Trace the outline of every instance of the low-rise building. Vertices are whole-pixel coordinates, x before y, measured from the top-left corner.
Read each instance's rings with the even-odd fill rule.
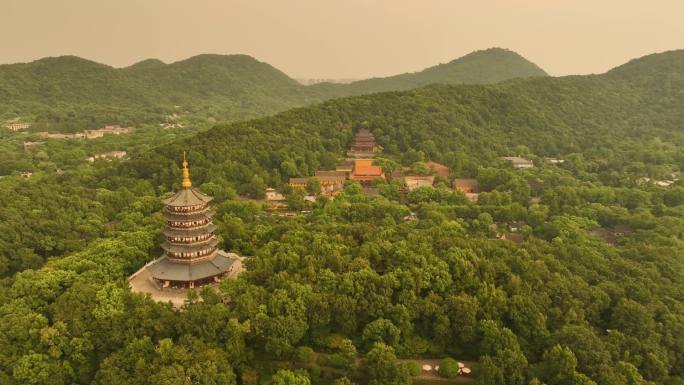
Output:
[[[455,191],[459,191],[465,194],[479,193],[479,182],[475,179],[470,179],[464,178],[466,179],[455,179],[452,183],[452,187]]]
[[[53,139],[79,139],[83,138],[90,139],[100,138],[107,134],[115,135],[128,134],[133,132],[135,130],[132,128],[124,128],[117,126],[104,126],[106,127],[94,130],[85,130],[81,132],[65,134],[63,133],[59,133],[39,132],[35,134],[44,138]]]
[[[117,125],[108,125],[102,128],[94,130],[84,130],[83,133],[87,139],[100,138],[106,135],[115,135],[128,134],[133,132],[133,128],[123,128]]]
[[[654,180],[648,177],[642,177],[638,179],[637,179],[636,183],[639,185],[651,184],[656,186],[659,187],[669,187],[673,185],[678,179],[679,175],[675,173],[672,174],[672,179],[662,180]]]
[[[78,139],[85,138],[85,135],[82,133],[74,133],[70,134],[56,133],[43,132],[39,132],[35,134],[46,139]]]
[[[519,169],[521,169],[532,168],[534,165],[532,161],[521,157],[516,156],[514,157],[503,157],[502,159],[506,160],[510,162],[514,168]]]
[[[557,164],[561,164],[565,163],[565,161],[564,159],[552,158],[544,158],[544,161],[545,163],[554,165]]]
[[[372,166],[373,164],[373,159],[356,159],[355,161],[354,159],[353,166],[355,168],[359,167]]]
[[[109,152],[97,154],[96,154],[86,159],[91,163],[98,159],[108,160],[117,159],[121,159],[125,158],[127,154],[126,151],[113,151]]]
[[[659,187],[668,187],[672,186],[675,182],[674,180],[661,180],[655,182],[655,185]]]
[[[354,164],[354,160],[345,160],[342,164],[338,165],[335,170],[336,171],[344,173],[346,178],[349,179],[353,171]]]
[[[526,226],[526,222],[522,221],[512,221],[507,224],[507,227],[509,231],[514,233],[521,232],[524,226]]]
[[[282,194],[273,188],[270,187],[266,189],[266,200],[275,202],[282,201],[286,200],[286,199],[283,194]]]
[[[327,195],[334,195],[344,189],[345,180],[347,179],[346,173],[342,171],[331,170],[327,171],[326,170],[316,171],[316,177],[319,181],[321,186],[321,192]]]
[[[423,187],[432,187],[434,183],[435,176],[426,176],[410,175],[408,176],[404,176],[404,183],[409,191],[412,191],[418,188]]]
[[[9,130],[14,132],[24,130],[30,128],[31,125],[29,123],[19,122],[9,122],[5,124],[5,127]]]
[[[308,182],[308,178],[294,177],[289,179],[289,183],[290,187],[295,188],[302,189],[306,189],[306,187]]]
[[[370,186],[374,180],[381,179],[385,179],[384,173],[381,167],[379,166],[372,165],[372,159],[356,159],[355,162],[354,169],[350,179],[360,182],[362,186]]]

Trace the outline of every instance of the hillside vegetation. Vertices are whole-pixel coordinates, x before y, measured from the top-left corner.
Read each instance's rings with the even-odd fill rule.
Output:
[[[647,164],[663,156],[662,149],[643,150],[650,142],[681,150],[684,127],[684,101],[684,68],[670,65],[656,65],[617,77],[617,72],[600,75],[514,80],[494,85],[431,86],[405,92],[392,92],[333,100],[307,108],[296,109],[263,119],[220,125],[191,139],[162,147],[130,164],[142,176],[167,185],[176,179],[165,170],[173,170],[183,149],[188,149],[201,175],[225,175],[239,192],[244,192],[255,173],[270,185],[278,185],[289,177],[311,175],[318,167],[332,167],[348,145],[355,129],[362,126],[371,128],[386,154],[401,157],[405,162],[425,158],[447,163],[458,175],[474,175],[480,165],[496,165],[500,156],[533,154],[537,156],[572,156],[591,159],[604,181],[617,177],[614,173],[633,167],[644,173],[652,173]],[[680,52],[655,55],[655,57],[682,56]],[[149,167],[158,161],[166,162],[163,167]],[[676,164],[682,161],[679,155],[670,161]]]
[[[75,165],[62,175],[40,172],[28,179],[10,175],[0,179],[0,383],[9,385],[234,384],[411,385],[413,368],[400,359],[449,357],[473,363],[472,379],[479,385],[681,385],[684,376],[684,181],[661,186],[651,182],[671,178],[684,167],[684,59],[678,51],[643,58],[600,76],[518,79],[491,85],[434,85],[414,90],[343,98],[250,121],[219,125],[203,133],[151,149],[144,146],[131,153],[132,160]],[[222,248],[247,256],[247,271],[235,280],[224,280],[218,291],[202,290],[179,311],[128,290],[127,277],[160,253],[162,196],[179,185],[181,152],[187,149],[193,185],[211,195]],[[448,187],[450,180],[438,176],[436,185],[402,193],[396,181],[375,183],[380,196],[369,196],[354,182],[332,200],[323,197],[309,204],[299,192],[283,189],[295,212],[281,217],[259,198],[267,185],[280,188],[290,176],[309,176],[318,168],[332,167],[342,158],[354,131],[362,127],[371,128],[383,148],[382,167],[425,167],[424,161],[436,160],[450,165],[454,177],[476,177],[481,192],[476,203]],[[535,168],[516,171],[498,157],[522,155],[535,161]],[[46,162],[75,150],[72,144],[55,141],[39,162]],[[544,156],[564,159],[565,163],[547,164]],[[138,67],[160,67],[152,61]]]
[[[228,120],[236,120],[266,115],[290,108],[341,96],[371,92],[406,89],[432,83],[491,83],[515,77],[540,76],[545,73],[515,53],[500,49],[493,49],[473,53],[449,63],[430,68],[417,73],[344,85],[303,86],[272,66],[245,55],[201,55],[170,64],[153,59],[146,60],[126,68],[117,69],[73,56],[42,59],[31,63],[0,66],[0,118],[24,117],[38,123],[33,130],[51,129],[65,131],[89,128],[99,124],[136,124],[161,122],[165,114],[176,112]]]

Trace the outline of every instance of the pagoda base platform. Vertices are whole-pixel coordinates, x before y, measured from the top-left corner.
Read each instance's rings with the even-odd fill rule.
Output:
[[[154,301],[161,302],[169,302],[176,308],[181,308],[185,303],[190,290],[200,290],[204,288],[210,288],[217,289],[221,279],[231,279],[237,277],[244,269],[242,262],[244,258],[232,253],[228,253],[221,251],[222,257],[232,259],[232,264],[230,270],[225,272],[221,277],[214,280],[202,280],[202,282],[211,282],[207,283],[194,285],[181,285],[184,287],[175,287],[170,284],[155,278],[154,272],[160,265],[163,266],[170,262],[163,257],[159,258],[148,263],[135,273],[129,277],[129,285],[132,292],[149,294]]]

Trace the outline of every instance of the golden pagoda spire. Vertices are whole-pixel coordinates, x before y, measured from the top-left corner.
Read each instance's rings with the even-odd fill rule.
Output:
[[[183,164],[182,162],[183,168],[183,176],[182,185],[181,183],[182,188],[190,188],[192,187],[192,183],[190,179],[189,171],[188,167],[188,163],[186,159],[186,154],[184,150],[183,155]]]

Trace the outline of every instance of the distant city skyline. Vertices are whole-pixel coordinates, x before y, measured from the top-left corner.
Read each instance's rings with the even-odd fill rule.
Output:
[[[529,0],[492,0],[485,2],[458,0],[345,0],[299,0],[290,2],[279,0],[201,0],[190,2],[178,0],[112,1],[71,0],[52,1],[30,0],[0,0],[0,64],[27,62],[49,56],[74,55],[117,67],[124,67],[149,58],[156,58],[169,63],[202,53],[246,54],[268,63],[296,79],[362,79],[415,71],[452,60],[476,50],[498,47],[514,50],[552,75],[602,73],[631,59],[652,53],[684,48],[683,2],[679,0],[657,0],[646,2],[631,0],[579,0],[569,1]]]

